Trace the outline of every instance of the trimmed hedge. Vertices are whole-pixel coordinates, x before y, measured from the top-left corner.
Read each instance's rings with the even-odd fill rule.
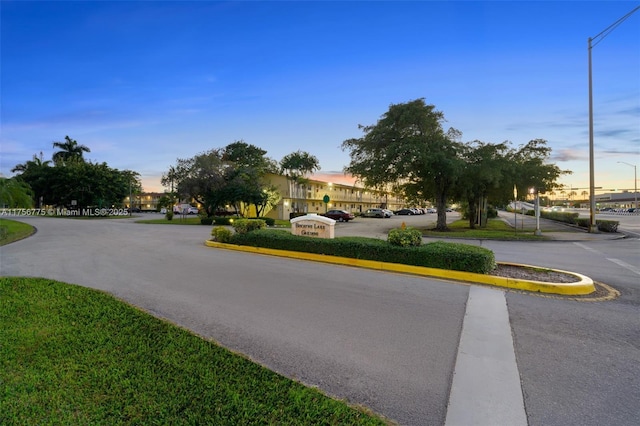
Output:
[[[233,218],[225,216],[214,216],[213,219],[213,224],[218,225],[226,225],[228,226],[232,224]]]
[[[229,243],[231,239],[232,235],[232,231],[222,226],[217,226],[212,229],[211,233],[213,241],[216,241],[222,243]]]
[[[403,228],[393,229],[389,231],[387,241],[391,244],[404,247],[415,246],[420,246],[422,243],[422,233],[417,229],[410,227],[405,227],[403,222]]]
[[[232,225],[237,234],[243,234],[262,229],[266,228],[266,221],[259,219],[239,219],[234,221]]]
[[[565,212],[557,212],[541,211],[540,213],[542,218],[558,221],[575,225],[585,228],[589,228],[590,222],[590,218],[580,218],[579,213]],[[596,226],[599,231],[604,232],[609,232],[616,233],[619,223],[618,221],[604,220],[596,220]]]
[[[608,232],[613,233],[617,232],[617,230],[619,223],[618,221],[606,220],[596,220],[596,226],[599,231],[604,232]],[[589,228],[590,222],[590,218],[577,218],[576,223],[579,227]]]
[[[275,219],[268,217],[252,217],[247,219],[257,219],[265,221],[267,226],[274,226],[275,224]]]
[[[263,229],[250,232],[234,234],[231,238],[231,244],[313,253],[418,266],[486,274],[493,270],[496,266],[495,258],[493,252],[485,248],[458,243],[442,242],[435,242],[417,247],[403,247],[390,244],[386,241],[372,238],[354,237],[344,237],[332,239],[325,239],[297,236],[285,231]]]
[[[572,224],[576,224],[579,217],[579,213],[565,212],[560,212],[548,211],[540,210],[540,217],[561,222]]]

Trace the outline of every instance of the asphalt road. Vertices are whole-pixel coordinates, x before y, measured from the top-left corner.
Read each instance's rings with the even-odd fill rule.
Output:
[[[440,425],[445,422],[470,287],[465,284],[207,248],[202,244],[209,236],[209,227],[134,224],[131,220],[73,220],[49,218],[21,218],[39,228],[35,236],[0,248],[0,271],[1,275],[41,276],[103,290],[246,355],[274,370],[354,403],[362,404],[403,424]],[[640,298],[639,239],[629,238],[615,241],[561,242],[524,242],[468,241],[493,249],[499,261],[516,261],[580,272],[619,289],[622,297],[609,302],[581,302],[504,292],[527,420],[529,425],[633,425],[640,416]],[[403,221],[428,221],[428,215],[407,218],[371,219],[337,224],[336,235],[364,232],[383,235],[385,226],[396,227]]]

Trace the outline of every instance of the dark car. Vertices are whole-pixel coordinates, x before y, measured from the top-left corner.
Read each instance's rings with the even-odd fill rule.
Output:
[[[414,215],[414,213],[411,209],[405,208],[406,209],[401,209],[394,212],[397,215]]]
[[[333,209],[335,210],[330,210],[326,212],[323,216],[327,217],[340,222],[347,222],[350,220],[354,219],[354,215],[344,210],[343,210]]]

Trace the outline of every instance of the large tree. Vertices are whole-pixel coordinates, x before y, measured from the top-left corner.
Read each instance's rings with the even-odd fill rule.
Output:
[[[73,161],[83,161],[84,159],[83,154],[91,151],[87,146],[78,144],[78,142],[65,135],[65,141],[61,142],[57,141],[52,143],[54,148],[57,148],[61,149],[53,154],[53,161],[57,164]]]
[[[515,183],[519,194],[527,194],[532,187],[541,193],[563,187],[557,181],[560,176],[573,173],[569,170],[562,170],[554,164],[549,162],[552,150],[544,139],[534,139],[525,144],[520,146],[510,153],[512,179],[511,182],[506,182],[503,191],[503,195],[504,199],[508,199],[509,192],[511,192]]]
[[[436,230],[446,230],[446,209],[448,200],[462,165],[458,155],[462,147],[458,141],[459,132],[454,129],[445,132],[442,127],[444,116],[442,112],[436,110],[434,105],[428,105],[422,98],[402,104],[392,104],[375,125],[358,126],[364,132],[364,137],[345,140],[341,148],[350,152],[351,160],[345,171],[355,176],[369,187],[382,189],[390,185],[402,190],[409,198],[434,199],[437,209],[437,219]]]
[[[16,178],[8,178],[0,177],[0,208],[29,208],[33,207],[32,191],[28,184]]]
[[[44,198],[50,187],[50,178],[53,169],[50,165],[51,161],[43,159],[42,152],[39,156],[34,154],[32,160],[16,165],[11,171],[18,174],[18,178],[26,183],[32,188],[35,204],[38,208],[43,206]]]
[[[203,205],[208,216],[213,215],[217,209],[226,202],[223,190],[226,184],[226,175],[229,164],[223,160],[223,152],[219,149],[212,150],[199,154],[191,158],[179,158],[175,166],[171,167],[168,173],[162,176],[161,182],[164,186],[175,185],[175,190],[181,199],[192,199]]]
[[[259,175],[263,175],[270,172],[274,173],[278,171],[278,164],[272,159],[266,157],[267,151],[255,146],[240,140],[227,145],[222,152],[222,160],[233,163],[236,168],[241,168],[254,170]]]
[[[498,144],[483,143],[477,140],[464,145],[461,155],[464,164],[456,188],[456,197],[466,205],[469,224],[472,229],[477,225],[482,226],[486,225],[488,200],[495,202],[501,198],[500,189],[504,181],[510,182],[512,167],[509,148],[509,144],[505,142]]]

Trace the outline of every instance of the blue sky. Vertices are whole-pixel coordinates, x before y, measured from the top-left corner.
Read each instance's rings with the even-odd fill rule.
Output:
[[[640,1],[516,1],[312,2],[114,1],[54,2],[1,1],[1,98],[0,173],[11,177],[11,168],[42,151],[46,159],[52,157],[52,141],[61,141],[67,135],[90,148],[89,159],[141,173],[145,190],[162,190],[158,178],[179,157],[184,158],[240,140],[261,147],[276,161],[299,148],[318,157],[323,172],[341,172],[350,156],[339,148],[343,140],[362,135],[357,124],[374,124],[391,104],[422,98],[444,113],[448,126],[463,131],[463,141],[502,142],[509,139],[515,147],[538,137],[549,141],[557,166],[575,172],[562,180],[576,189],[589,186],[587,41],[639,5]],[[618,161],[640,166],[640,10],[593,48],[596,187],[633,189],[633,168]]]

